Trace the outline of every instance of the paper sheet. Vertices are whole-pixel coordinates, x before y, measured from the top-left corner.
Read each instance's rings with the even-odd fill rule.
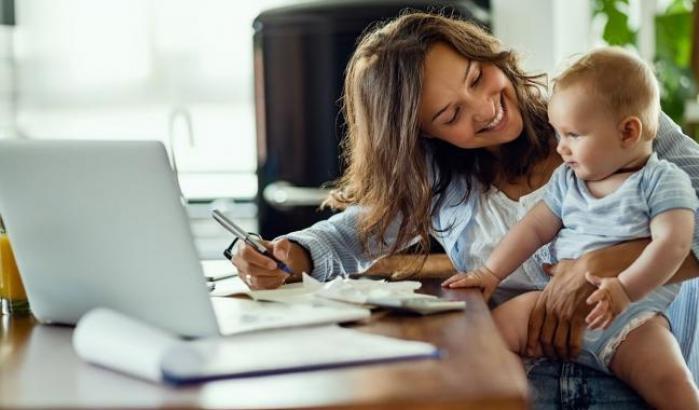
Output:
[[[433,345],[424,342],[406,341],[334,326],[317,326],[317,327],[275,330],[231,337],[196,341],[171,349],[163,358],[162,367],[166,380],[177,383],[197,381],[224,376],[229,377],[252,376],[285,372],[344,366],[352,364],[364,364],[401,359],[436,358],[439,352]]]
[[[221,333],[228,335],[237,334],[262,330],[323,324],[351,322],[368,318],[371,312],[367,309],[356,306],[348,306],[340,308],[323,305],[275,303],[257,301],[239,298],[221,298],[215,297],[211,299]]]
[[[283,286],[278,289],[269,290],[245,291],[252,299],[288,303],[323,304],[333,304],[332,301],[356,305],[368,305],[369,299],[392,299],[435,298],[434,296],[415,293],[415,291],[421,287],[421,283],[417,281],[410,281],[388,282],[384,280],[363,279],[354,279],[338,277],[329,282],[323,283],[304,273],[302,282]]]
[[[212,259],[208,260],[201,260],[200,262],[205,276],[209,278],[216,278],[233,274],[238,274],[237,270],[233,264],[229,261],[224,259]]]
[[[228,278],[216,281],[215,284],[215,288],[210,292],[210,296],[218,297],[222,297],[234,295],[247,295],[250,290],[248,286],[238,277]]]
[[[170,348],[180,343],[179,339],[164,331],[111,310],[103,308],[97,308],[84,315],[79,321],[73,334],[73,345],[78,356],[87,361],[93,363],[145,379],[158,382],[162,380],[162,375],[160,367],[162,354]]]

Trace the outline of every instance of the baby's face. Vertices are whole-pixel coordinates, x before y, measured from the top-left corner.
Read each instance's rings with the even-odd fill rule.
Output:
[[[556,130],[558,141],[557,150],[565,162],[575,173],[578,178],[591,181],[601,180],[615,173],[624,164],[625,156],[621,141],[621,136],[616,118],[589,88],[582,84],[570,86],[555,90],[550,100],[548,108],[549,121]]]

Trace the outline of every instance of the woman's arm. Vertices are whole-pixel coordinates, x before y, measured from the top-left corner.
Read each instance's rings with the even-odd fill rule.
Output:
[[[390,226],[386,233],[383,246],[378,246],[377,240],[370,241],[368,248],[372,253],[365,252],[361,244],[357,228],[361,209],[354,205],[324,221],[321,221],[306,229],[285,235],[265,244],[279,260],[283,261],[295,272],[291,276],[278,269],[272,260],[241,244],[235,248],[232,261],[239,271],[243,280],[253,288],[276,288],[286,282],[300,279],[301,272],[305,272],[322,281],[330,280],[334,276],[362,271],[375,259],[381,256],[381,249],[385,252],[395,240],[400,219],[396,218]]]
[[[596,250],[585,254],[577,260],[563,260],[553,266],[545,266],[544,270],[553,277],[541,293],[530,316],[528,330],[527,354],[531,356],[545,355],[554,358],[569,359],[578,355],[581,349],[583,332],[586,325],[584,320],[591,308],[586,304],[586,300],[596,288],[585,280],[585,272],[593,272],[600,277],[614,277],[633,263],[650,241],[646,238]]]
[[[681,282],[699,277],[699,262],[694,254],[690,253],[678,270],[668,282],[669,283],[676,283]]]
[[[555,358],[569,359],[578,355],[582,345],[582,338],[585,327],[585,318],[592,307],[586,304],[586,300],[596,288],[586,281],[585,272],[592,272],[599,277],[615,277],[634,262],[650,242],[650,239],[640,239],[589,252],[576,260],[563,260],[554,266],[544,268],[552,277],[550,282],[542,292],[530,316],[527,347],[529,355],[544,355]],[[669,283],[674,283],[699,277],[699,261],[691,253],[684,261]]]
[[[423,255],[410,255],[412,254],[390,256],[381,258],[374,263],[366,270],[361,274],[371,275],[384,276],[394,280],[400,280],[412,278],[445,278],[457,272],[447,254],[441,253],[439,254],[429,254],[426,259]],[[414,273],[415,266],[421,266],[418,272]]]
[[[680,127],[671,120],[666,114],[661,112],[659,122],[659,126],[657,135],[654,141],[654,150],[657,154],[659,159],[663,159],[673,163],[688,175],[696,195],[699,197],[699,145],[692,139],[683,133]],[[699,223],[695,222],[692,252],[699,259]],[[695,221],[699,221],[699,209],[695,214]],[[698,276],[694,273],[693,277]]]
[[[307,272],[320,281],[327,281],[336,276],[360,272],[368,268],[373,261],[384,255],[395,241],[400,223],[400,218],[396,218],[389,227],[383,239],[383,244],[376,238],[370,238],[368,246],[368,252],[362,247],[358,230],[361,208],[357,206],[351,206],[342,212],[334,215],[327,220],[321,221],[306,229],[282,236],[306,249],[312,261],[312,272]]]

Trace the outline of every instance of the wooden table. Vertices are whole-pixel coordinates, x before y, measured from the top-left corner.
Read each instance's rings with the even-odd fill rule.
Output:
[[[72,327],[38,325],[31,317],[2,317],[0,344],[0,407],[75,407],[92,408],[98,407],[239,408],[310,408],[319,409],[342,408],[383,409],[494,409],[527,407],[527,381],[519,360],[509,352],[497,334],[487,308],[478,292],[474,290],[444,290],[439,287],[439,279],[424,279],[425,291],[454,299],[467,301],[465,312],[447,313],[424,317],[384,312],[375,313],[368,322],[352,326],[358,330],[406,339],[428,341],[444,350],[444,358],[437,360],[422,360],[241,379],[222,380],[178,389],[143,381],[88,364],[76,357],[71,345]]]

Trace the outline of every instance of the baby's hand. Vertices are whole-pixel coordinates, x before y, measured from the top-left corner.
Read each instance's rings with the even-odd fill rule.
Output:
[[[593,330],[600,329],[606,329],[616,316],[623,312],[631,302],[621,282],[616,278],[602,278],[592,275],[589,271],[586,274],[586,280],[598,288],[598,289],[591,294],[587,300],[588,305],[597,304],[585,319],[589,329]]]
[[[487,267],[483,266],[466,273],[459,273],[452,276],[443,282],[441,286],[450,288],[471,287],[480,287],[487,302],[501,280],[491,271]]]

